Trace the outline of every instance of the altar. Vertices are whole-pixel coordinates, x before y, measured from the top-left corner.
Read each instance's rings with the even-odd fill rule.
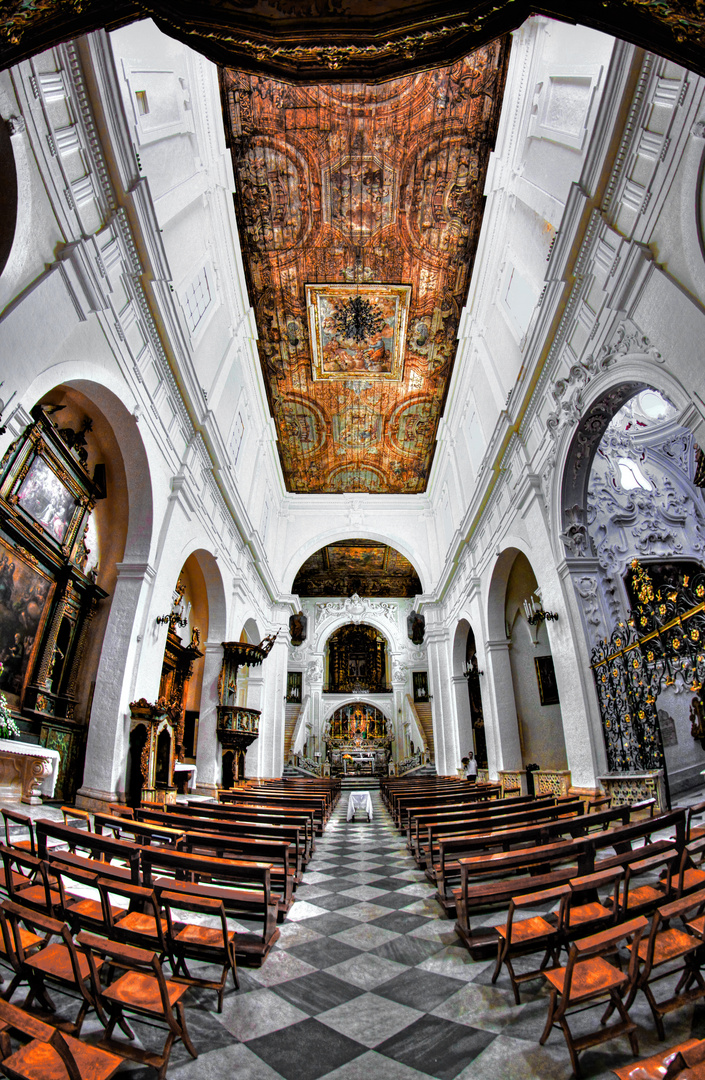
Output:
[[[16,740],[0,739],[0,801],[19,801],[32,805],[41,805],[43,796],[53,798],[60,764],[60,755],[58,751],[35,744],[27,743]]]

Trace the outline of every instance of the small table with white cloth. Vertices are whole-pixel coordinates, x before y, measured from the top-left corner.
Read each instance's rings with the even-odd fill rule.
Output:
[[[369,790],[363,790],[359,791],[352,791],[349,796],[347,812],[347,821],[351,821],[354,818],[356,810],[361,810],[367,813],[368,821],[371,821],[373,817],[373,808],[371,796]]]

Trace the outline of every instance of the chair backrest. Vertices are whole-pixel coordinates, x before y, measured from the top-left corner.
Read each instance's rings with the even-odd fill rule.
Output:
[[[585,961],[595,957],[601,957],[614,952],[618,945],[629,937],[632,937],[630,961],[628,973],[629,985],[633,983],[636,975],[638,962],[638,945],[648,922],[645,917],[641,916],[572,943],[570,947],[563,987],[563,996],[564,1008],[569,1002],[573,976],[576,963]]]
[[[30,849],[32,856],[37,854],[33,824],[32,819],[27,815],[23,814],[3,808],[2,813],[4,822],[6,843],[9,848],[13,846],[10,836],[10,823],[20,826],[27,829],[29,834]]]
[[[131,971],[154,977],[159,990],[164,1018],[175,1035],[180,1035],[181,1029],[174,1015],[162,966],[156,953],[152,951],[100,937],[88,932],[81,932],[75,940],[88,960],[93,988],[94,997],[102,1009],[103,991],[95,959],[96,955],[123,971]]]
[[[134,939],[147,939],[157,937],[161,952],[169,952],[162,927],[160,903],[153,889],[135,885],[109,878],[100,877],[96,883],[101,895],[104,921],[108,929],[108,935],[120,938],[121,932],[119,921],[115,921],[110,897],[120,897],[127,900],[130,912],[134,910],[144,912],[153,917],[155,924],[155,934],[149,935],[133,931],[128,935]]]
[[[72,825],[75,827],[80,827],[80,823],[84,822],[88,832],[93,832],[91,812],[74,807],[62,806],[61,809],[65,825]]]
[[[68,952],[74,981],[77,988],[90,1008],[95,1006],[94,1000],[85,983],[81,970],[77,951],[69,929],[65,923],[5,899],[0,906],[0,916],[6,948],[13,948],[14,958],[7,951],[14,969],[20,971],[25,960],[19,927],[20,922],[35,932],[44,934],[46,944],[53,937],[59,938]]]
[[[53,915],[52,900],[48,883],[46,867],[42,860],[30,854],[28,850],[9,847],[0,843],[0,852],[4,865],[6,886],[10,899],[15,900],[23,906],[29,906]],[[22,888],[32,883],[41,888],[40,897],[32,901],[21,896],[13,876],[19,873],[23,878]]]
[[[0,1021],[10,1029],[21,1034],[25,1038],[49,1045],[55,1050],[64,1066],[69,1080],[85,1080],[85,1076],[81,1072],[65,1036],[59,1029],[47,1024],[14,1005],[0,998]],[[10,1062],[7,1075],[14,1075]],[[114,1056],[106,1054],[106,1058]]]

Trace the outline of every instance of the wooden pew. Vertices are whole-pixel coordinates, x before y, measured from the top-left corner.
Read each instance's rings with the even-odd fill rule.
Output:
[[[304,866],[304,845],[300,827],[258,823],[229,818],[203,817],[187,814],[164,814],[158,811],[140,809],[137,816],[140,821],[164,823],[174,821],[174,828],[187,832],[215,833],[226,837],[248,837],[288,842],[291,846],[290,857],[293,861],[296,885],[300,882]]]
[[[425,830],[426,836],[422,839],[419,862],[423,861],[426,866],[426,875],[431,881],[435,881],[435,865],[440,856],[439,842],[441,838],[448,839],[454,836],[469,835],[476,832],[486,833],[525,826],[530,827],[540,823],[570,817],[581,817],[584,813],[584,803],[578,799],[572,803],[556,804],[553,799],[551,804],[538,806],[528,805],[509,810],[500,815],[486,816],[473,816],[463,821],[453,822],[440,821],[427,825]],[[623,817],[625,812],[619,811],[616,816]],[[627,821],[630,814],[626,811]]]
[[[232,861],[247,861],[261,864],[270,863],[270,883],[278,896],[279,922],[283,921],[285,915],[290,909],[293,903],[293,892],[295,881],[295,871],[289,860],[290,846],[289,841],[276,841],[246,837],[226,836],[222,834],[195,831],[185,833],[178,849],[197,855]]]
[[[193,818],[215,818],[219,820],[239,820],[256,824],[289,827],[299,829],[303,845],[303,863],[307,863],[315,850],[315,825],[313,812],[292,812],[264,810],[260,807],[253,808],[241,805],[202,802],[197,805],[191,804],[185,807],[181,804],[166,812],[187,815]]]
[[[262,799],[258,799],[249,792],[242,796],[236,793],[228,792],[219,792],[219,804],[200,803],[201,806],[218,805],[224,808],[233,806],[261,812],[284,813],[295,815],[312,814],[315,835],[322,835],[325,822],[323,806],[319,804],[306,803],[302,801],[294,804],[282,801],[272,802]]]
[[[436,823],[474,820],[479,817],[493,818],[498,815],[517,812],[523,807],[532,808],[555,805],[556,799],[552,796],[535,799],[529,796],[478,802],[477,804],[463,804],[459,807],[451,807],[440,810],[415,814],[411,811],[407,813],[406,835],[407,839],[407,847],[418,862],[422,842],[421,834],[428,826]]]
[[[105,865],[117,860],[128,869],[131,882],[136,885],[140,885],[140,862],[142,847],[131,842],[93,833],[46,819],[38,819],[35,824],[39,857],[44,860],[60,859],[70,864],[75,864],[77,850],[88,852],[90,858]],[[50,839],[66,845],[67,851],[47,845]]]
[[[138,820],[119,817],[111,814],[94,813],[95,832],[99,835],[104,835],[108,832],[118,839],[124,835],[130,837],[133,842],[141,846],[146,846],[152,843],[160,843],[175,847],[183,835],[183,830],[174,827],[170,827],[157,823],[142,823]]]
[[[277,925],[279,897],[271,891],[270,864],[228,860],[196,855],[165,848],[149,847],[142,851],[142,867],[143,885],[156,889],[158,896],[161,891],[191,894],[222,900],[227,916],[241,922],[254,923],[260,930],[253,932],[236,931],[235,950],[238,959],[259,967],[281,934]]]

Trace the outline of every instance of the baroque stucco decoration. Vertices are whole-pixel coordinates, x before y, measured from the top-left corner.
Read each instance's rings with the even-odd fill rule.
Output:
[[[702,46],[705,24],[700,0],[573,0],[491,0],[473,0],[450,7],[428,0],[411,4],[398,0],[233,0],[202,0],[196,5],[180,0],[68,0],[4,0],[0,13],[0,64],[7,66],[69,38],[103,27],[111,29],[139,18],[151,17],[164,32],[179,39],[216,62],[251,72],[301,82],[325,80],[335,76],[342,79],[382,79],[452,61],[520,26],[533,12],[579,22],[653,50],[705,74]]]
[[[479,236],[487,162],[497,129],[508,56],[508,41],[498,40],[452,65],[380,84],[291,85],[230,70],[221,73],[224,114],[236,179],[236,207],[249,290],[258,328],[260,354],[287,489],[294,492],[419,493],[426,489],[438,426],[457,348],[457,334]]]

